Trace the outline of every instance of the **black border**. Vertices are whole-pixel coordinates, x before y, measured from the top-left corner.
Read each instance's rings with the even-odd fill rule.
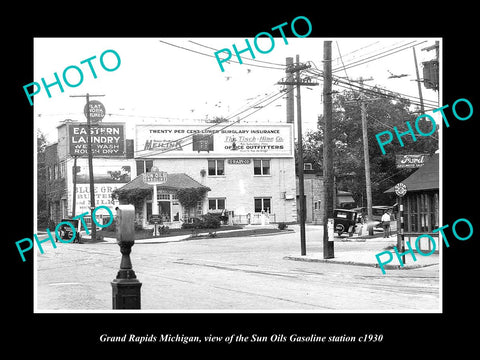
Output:
[[[114,334],[134,333],[143,334],[171,332],[202,336],[212,334],[227,336],[233,334],[313,333],[359,335],[365,333],[381,333],[385,337],[381,343],[359,344],[317,344],[287,345],[302,356],[321,356],[322,349],[356,349],[374,356],[388,356],[396,352],[407,355],[432,354],[445,346],[462,344],[462,351],[474,343],[475,324],[468,321],[476,311],[474,276],[478,259],[478,214],[473,208],[478,198],[475,151],[477,132],[478,98],[474,32],[478,20],[474,18],[475,8],[456,2],[447,9],[440,3],[429,4],[385,3],[379,7],[366,4],[339,3],[328,6],[323,3],[267,3],[262,10],[246,3],[223,3],[215,5],[204,3],[192,6],[185,2],[179,10],[171,5],[109,4],[103,8],[97,3],[75,4],[60,10],[34,9],[35,5],[25,5],[12,26],[4,31],[7,38],[5,59],[8,67],[7,106],[8,116],[3,133],[8,145],[5,152],[6,170],[4,174],[4,217],[6,233],[3,256],[7,258],[6,285],[1,292],[6,303],[4,310],[8,318],[6,346],[20,352],[28,343],[33,351],[49,353],[55,358],[67,354],[94,354],[91,350],[106,350],[105,354],[133,349],[136,353],[145,350],[165,355],[164,350],[175,349],[175,356],[184,351],[234,352],[245,346],[240,345],[164,345],[107,344],[98,342],[102,333]],[[248,38],[300,15],[308,17],[314,27],[311,37],[369,37],[440,36],[443,40],[443,104],[451,104],[459,98],[467,98],[474,106],[474,116],[466,122],[454,120],[444,133],[443,174],[444,224],[452,224],[457,218],[468,218],[475,227],[474,236],[467,241],[450,240],[450,248],[444,248],[443,314],[154,314],[33,314],[33,256],[28,255],[25,264],[20,261],[14,241],[33,235],[33,161],[32,157],[35,134],[33,126],[33,110],[26,101],[22,86],[33,81],[33,37],[61,36],[66,37],[138,37],[235,36]],[[262,350],[265,345],[248,343],[250,351]],[[285,344],[275,343],[275,350],[284,351]],[[445,112],[452,119],[451,108]],[[307,354],[306,349],[317,351]]]

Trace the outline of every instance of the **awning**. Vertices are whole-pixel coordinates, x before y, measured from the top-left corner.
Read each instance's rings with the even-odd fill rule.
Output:
[[[434,154],[426,163],[408,177],[400,182],[406,185],[408,191],[439,190],[439,154]],[[391,193],[395,191],[393,186],[391,188],[385,191],[385,193]]]

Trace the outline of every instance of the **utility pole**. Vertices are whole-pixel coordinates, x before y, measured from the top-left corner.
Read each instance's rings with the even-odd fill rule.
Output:
[[[87,112],[86,110],[87,124],[87,150],[88,160],[89,174],[90,196],[90,200],[91,222],[91,240],[94,241],[96,240],[96,226],[93,220],[93,212],[95,208],[94,178],[93,173],[93,157],[91,143],[91,130],[90,107],[90,97],[101,97],[105,95],[91,95],[87,93],[86,95],[72,95],[69,97],[86,97],[86,104]]]
[[[366,107],[363,90],[363,83],[364,79],[361,77],[359,81],[362,88],[360,95],[361,116],[362,120],[362,130],[363,142],[364,158],[365,168],[366,190],[367,201],[368,229],[369,235],[373,235],[373,228],[372,219],[373,215],[372,208],[372,196],[371,187],[370,168],[369,153],[368,142],[367,119]],[[370,78],[369,79],[365,79],[365,81],[374,79]]]
[[[325,198],[322,205],[323,207],[323,255],[324,259],[334,258],[334,239],[329,239],[328,232],[328,219],[333,219],[333,213],[334,207],[333,203],[334,195],[333,151],[333,144],[332,129],[333,125],[332,104],[332,78],[331,55],[332,51],[331,46],[332,41],[324,41],[323,57],[324,57],[323,65],[324,69],[323,106],[324,128],[323,161],[324,192]]]
[[[297,155],[298,165],[299,187],[299,205],[300,229],[301,251],[302,256],[306,256],[305,216],[305,206],[304,183],[303,146],[302,135],[301,103],[301,98],[300,87],[305,85],[312,86],[318,85],[319,84],[314,82],[309,78],[301,79],[300,75],[300,71],[311,67],[307,64],[300,64],[299,59],[299,55],[296,55],[296,64],[285,71],[288,73],[296,73],[295,80],[293,81],[287,77],[287,79],[278,82],[278,84],[285,85],[296,85],[297,91],[297,137],[298,151]],[[288,64],[288,57],[287,62]]]
[[[294,65],[292,57],[286,57],[286,69],[287,67],[286,76],[286,82],[290,83],[286,88],[286,107],[287,123],[294,123],[294,93],[293,88],[294,80],[293,73],[288,72]]]
[[[77,174],[77,160],[78,156],[74,156],[74,162],[72,174],[73,178],[73,199],[72,208],[72,217],[73,219],[76,215],[76,194]]]
[[[421,87],[421,83],[418,66],[415,49],[415,47],[412,47],[415,65],[417,81],[421,109],[420,108],[421,114],[424,114],[424,105],[422,92]]]

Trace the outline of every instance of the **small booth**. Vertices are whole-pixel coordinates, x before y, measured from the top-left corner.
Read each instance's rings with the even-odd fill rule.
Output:
[[[401,182],[406,188],[406,193],[402,197],[404,225],[404,238],[405,242],[409,241],[412,249],[415,249],[415,242],[418,236],[425,234],[432,236],[436,241],[436,254],[439,248],[438,233],[432,233],[432,231],[440,226],[439,221],[439,154],[435,153],[421,167]],[[432,243],[426,236],[419,240],[418,248],[423,252],[427,253],[432,250]],[[385,191],[385,193],[391,193],[395,192],[395,186]],[[401,199],[397,197],[397,203]]]

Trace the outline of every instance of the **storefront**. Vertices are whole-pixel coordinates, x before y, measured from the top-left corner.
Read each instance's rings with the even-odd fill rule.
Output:
[[[404,227],[405,241],[410,241],[411,247],[415,250],[415,241],[417,237],[423,234],[429,234],[435,239],[437,252],[439,248],[438,239],[438,232],[434,233],[432,231],[440,226],[439,219],[440,200],[439,195],[439,154],[434,154],[426,163],[404,180],[402,182],[406,187],[407,191],[406,195],[402,197],[403,209]],[[432,245],[428,238],[425,237],[420,239],[419,244],[421,251],[428,252],[432,250]],[[384,192],[389,193],[396,192],[393,187]]]
[[[143,198],[135,207],[136,224],[146,228],[150,227],[155,222],[173,228],[179,228],[183,222],[187,222],[192,218],[202,215],[207,204],[207,194],[210,189],[194,180],[184,173],[165,173],[165,180],[162,184],[154,185],[147,183],[144,174],[140,174],[130,182],[118,189],[120,203],[122,203],[122,198],[128,198],[130,192],[135,192],[140,195],[143,189]],[[201,195],[201,200],[197,201],[195,205],[190,207],[182,206],[178,198],[179,192],[186,189],[197,190]],[[153,202],[156,195],[156,204]]]

